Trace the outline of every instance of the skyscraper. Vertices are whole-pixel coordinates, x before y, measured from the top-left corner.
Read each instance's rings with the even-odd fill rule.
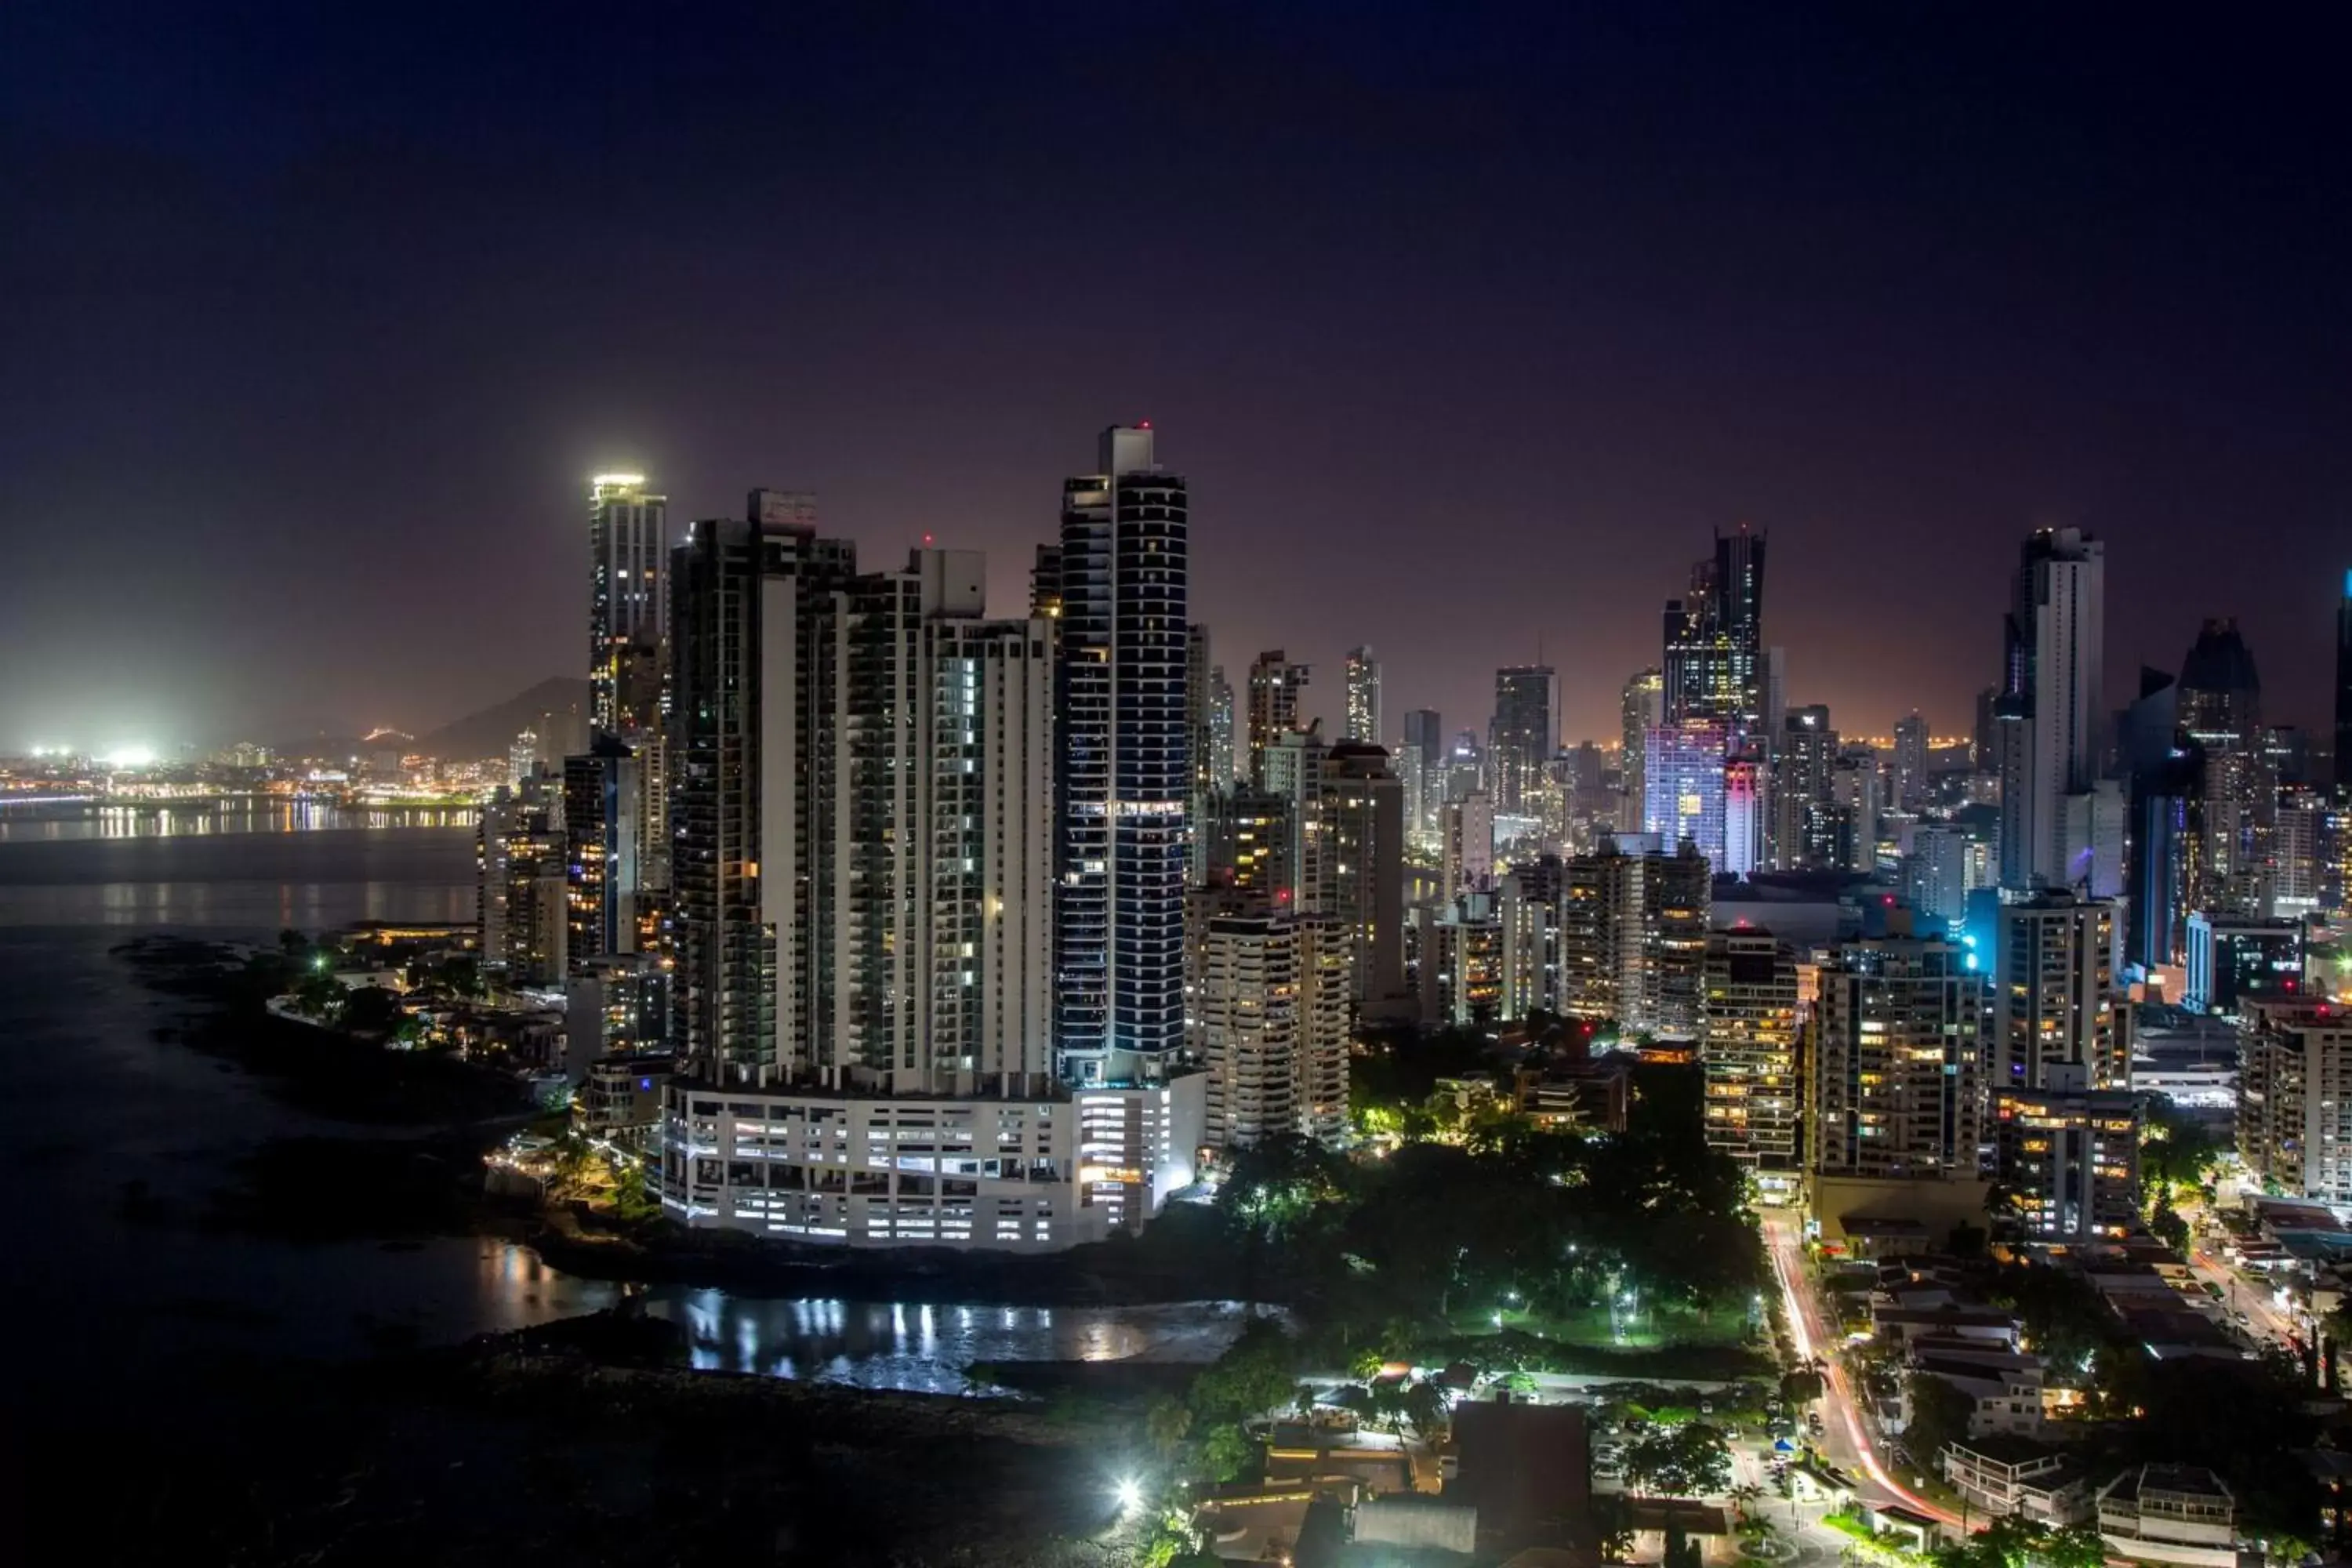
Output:
[[[671,554],[673,888],[677,926],[674,1041],[692,1071],[710,1083],[765,1088],[790,1077],[790,1051],[832,1026],[839,1008],[838,973],[812,933],[834,929],[849,873],[834,830],[834,806],[848,765],[832,693],[846,679],[846,649],[838,601],[856,572],[853,546],[817,536],[805,497],[755,490],[743,518],[698,521]]]
[[[1529,811],[1553,752],[1557,677],[1549,665],[1500,668],[1496,676],[1496,705],[1490,738],[1494,805],[1497,816],[1515,816]]]
[[[2337,611],[2334,719],[2334,765],[2336,788],[2339,803],[2352,803],[2352,570],[2347,568]]]
[[[1841,741],[1826,706],[1816,704],[1789,710],[1774,748],[1770,797],[1774,816],[1770,856],[1774,868],[1786,870],[1825,868],[1837,863],[1834,826],[1830,816]]]
[[[2179,727],[2188,744],[2195,774],[2190,799],[2185,897],[2189,908],[2236,914],[2267,913],[2278,782],[2264,746],[2260,677],[2252,654],[2231,620],[2206,620],[2185,660],[2175,689]]]
[[[1768,698],[1768,664],[1761,639],[1766,536],[1743,525],[1729,534],[1716,533],[1712,556],[1693,567],[1690,588],[1684,597],[1667,602],[1663,620],[1663,722],[1672,724],[1694,718],[1722,722],[1734,738],[1734,751],[1764,737]]]
[[[648,492],[642,474],[606,472],[590,481],[591,595],[590,627],[591,719],[593,731],[631,740],[659,726],[661,697],[661,649],[667,628],[667,605],[661,580],[667,568],[666,498]]]
[[[1212,660],[1209,627],[1196,622],[1188,628],[1186,675],[1186,725],[1191,770],[1188,818],[1192,833],[1187,879],[1196,886],[1207,880],[1209,856],[1207,827],[1215,792],[1232,787],[1232,780],[1215,777],[1215,685],[1218,673]]]
[[[1055,591],[1062,611],[1056,698],[1061,724],[1055,922],[1056,1043],[1066,1075],[1080,1084],[1157,1079],[1183,1039],[1183,920],[1190,766],[1185,720],[1189,528],[1185,481],[1159,469],[1149,426],[1106,429],[1099,441],[1098,471],[1066,480]],[[1251,697],[1253,762],[1261,741],[1255,676]]]
[[[1410,836],[1427,836],[1434,831],[1437,811],[1445,799],[1444,758],[1444,751],[1440,715],[1435,710],[1412,710],[1404,713],[1402,746],[1391,761],[1402,785],[1406,833]]]
[[[2012,604],[2005,624],[2004,695],[1996,710],[1996,727],[2002,736],[2001,881],[2004,889],[2067,888],[2093,879],[2093,858],[2099,831],[2094,804],[2101,758],[2100,728],[2104,721],[2104,544],[2077,528],[2039,530],[2022,546]],[[2121,802],[2114,802],[2114,833],[2120,837]]]
[[[1646,800],[1643,829],[1671,847],[1689,838],[1718,873],[1727,867],[1725,813],[1726,728],[1718,721],[1694,719],[1654,728],[1647,736],[1643,772]]]
[[[1895,808],[1907,814],[1917,814],[1926,804],[1928,774],[1929,732],[1927,723],[1916,710],[1895,723],[1894,732]]]
[[[1621,738],[1620,773],[1623,802],[1618,821],[1622,831],[1641,832],[1646,809],[1646,791],[1643,773],[1648,733],[1663,722],[1663,678],[1659,669],[1652,668],[1640,671],[1627,680],[1621,696]]]
[[[1255,788],[1269,788],[1265,772],[1265,752],[1286,734],[1299,729],[1299,698],[1312,673],[1308,666],[1291,662],[1283,649],[1262,650],[1249,669],[1247,699],[1248,778]]]
[[[1381,667],[1369,646],[1350,649],[1345,658],[1345,710],[1344,740],[1383,745]]]

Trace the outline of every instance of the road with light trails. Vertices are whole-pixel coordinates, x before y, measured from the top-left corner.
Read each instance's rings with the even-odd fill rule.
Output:
[[[1876,1500],[1892,1500],[1955,1528],[1962,1527],[1961,1519],[1900,1485],[1886,1471],[1878,1458],[1849,1376],[1835,1356],[1840,1336],[1827,1324],[1806,1281],[1801,1239],[1795,1219],[1769,1215],[1763,1222],[1766,1241],[1782,1292],[1790,1331],[1801,1361],[1820,1360],[1825,1384],[1822,1452],[1831,1464],[1874,1485],[1884,1495]]]
[[[2221,1289],[2223,1307],[2246,1310],[2251,1329],[2280,1348],[2289,1350],[2302,1331],[2289,1314],[2282,1313],[2273,1305],[2273,1293],[2266,1284],[2251,1282],[2237,1276],[2225,1260],[2208,1249],[2202,1237],[2197,1237],[2188,1250],[2190,1268],[2197,1278]]]

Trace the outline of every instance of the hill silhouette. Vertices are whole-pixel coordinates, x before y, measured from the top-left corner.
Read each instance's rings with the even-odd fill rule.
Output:
[[[585,679],[559,677],[542,680],[507,700],[478,710],[420,737],[415,750],[430,756],[458,761],[505,754],[520,731],[530,728],[541,735],[540,756],[551,759],[585,751],[588,738],[589,683]]]

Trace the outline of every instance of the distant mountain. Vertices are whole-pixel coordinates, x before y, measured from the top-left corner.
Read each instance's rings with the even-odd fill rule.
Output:
[[[418,738],[413,750],[423,754],[456,762],[506,754],[520,731],[529,728],[541,735],[540,756],[550,763],[587,749],[590,682],[579,678],[551,678],[504,701],[481,710]]]

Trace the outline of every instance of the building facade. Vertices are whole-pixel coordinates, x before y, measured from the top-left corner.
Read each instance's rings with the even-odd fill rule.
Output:
[[[1668,853],[1653,836],[1618,835],[1593,854],[1567,858],[1559,937],[1560,1001],[1568,1015],[1588,1020],[1615,1019],[1625,1033],[1675,1041],[1696,1041],[1705,1027],[1704,981],[1712,888],[1712,873],[1704,857],[1688,843]]]
[[[1798,967],[1794,951],[1768,930],[1740,927],[1709,933],[1706,949],[1704,1020],[1705,1125],[1707,1142],[1752,1171],[1765,1202],[1790,1200],[1801,1169],[1802,1080],[1800,1075]]]
[[[1845,942],[1821,969],[1807,1051],[1810,1086],[1806,1121],[1811,1172],[1817,1177],[1973,1178],[1979,1167],[1983,1110],[1982,1022],[1986,1010],[1985,976],[1969,971],[1962,944],[1939,938],[1893,937]]]
[[[1335,1147],[1346,1132],[1349,1037],[1352,997],[1349,946],[1338,921],[1318,915],[1268,913],[1212,918],[1203,934],[1201,984],[1195,1003],[1196,1043],[1205,1078],[1205,1142],[1213,1148],[1236,1148],[1295,1133]]]

